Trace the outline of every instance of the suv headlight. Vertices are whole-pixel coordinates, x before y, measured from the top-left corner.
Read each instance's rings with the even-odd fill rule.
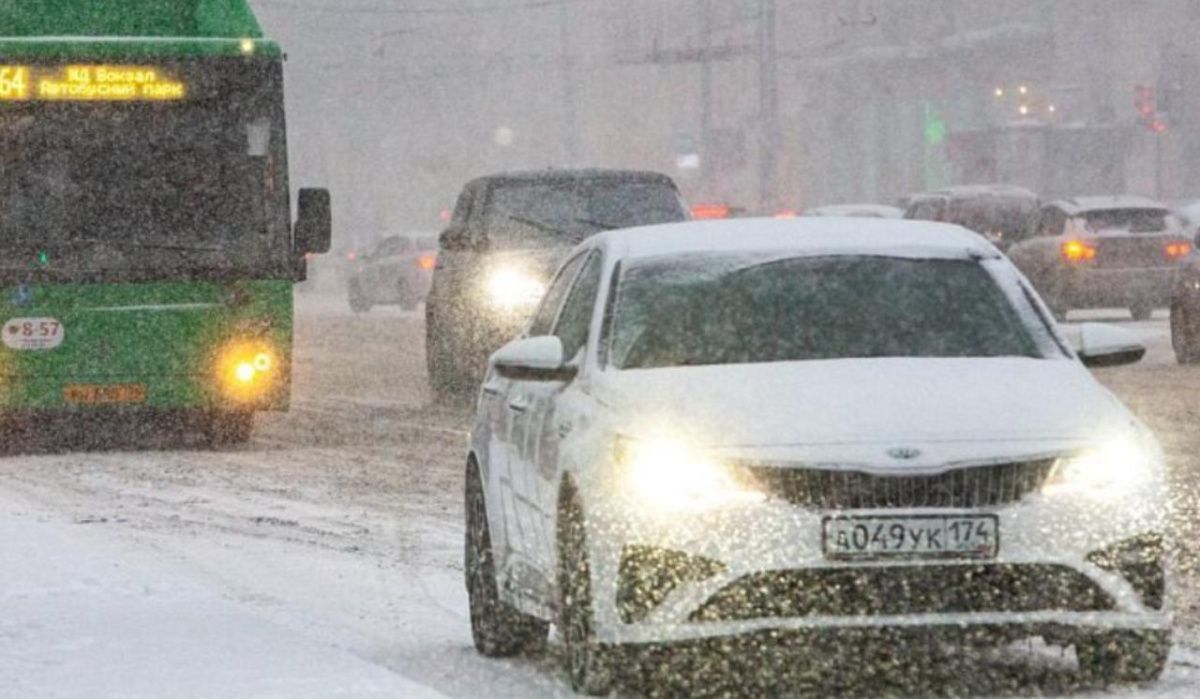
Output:
[[[486,292],[489,299],[495,306],[507,310],[530,308],[539,303],[546,290],[546,284],[538,279],[518,270],[507,268],[501,268],[491,272],[486,281]]]
[[[1049,494],[1070,493],[1083,493],[1105,496],[1118,495],[1127,490],[1148,483],[1153,476],[1154,458],[1152,450],[1135,439],[1119,439],[1073,456],[1060,458],[1054,466],[1043,490]]]
[[[639,501],[660,512],[694,511],[711,509],[735,504],[759,502],[765,499],[765,495],[750,483],[736,477],[735,472],[719,461],[690,447],[683,442],[667,439],[641,440],[618,438],[615,448],[615,460],[620,469],[625,489]]]

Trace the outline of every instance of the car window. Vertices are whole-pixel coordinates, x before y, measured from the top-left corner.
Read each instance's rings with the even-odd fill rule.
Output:
[[[596,297],[600,284],[602,268],[602,256],[598,253],[593,253],[589,257],[574,286],[556,324],[553,334],[561,339],[563,344],[565,357],[574,358],[587,342]]]
[[[390,237],[383,240],[378,246],[374,254],[375,257],[385,257],[392,256],[403,253],[409,247],[409,243],[408,239],[400,237]]]
[[[547,291],[531,323],[527,334],[531,337],[544,336],[550,334],[559,310],[580,268],[585,260],[585,254],[580,254],[564,265]]]
[[[615,312],[612,363],[622,369],[877,357],[1043,357],[1045,352],[990,272],[977,261],[849,256],[807,257],[720,254],[652,259],[632,265],[622,275]]]
[[[1052,237],[1061,235],[1066,221],[1066,213],[1056,208],[1048,208],[1042,215],[1039,226],[1038,235],[1044,237]]]
[[[1125,231],[1133,233],[1153,233],[1164,232],[1173,226],[1174,220],[1166,209],[1144,209],[1129,208],[1085,212],[1082,217],[1088,229],[1094,231]]]
[[[452,223],[461,226],[465,226],[469,220],[471,215],[473,198],[475,193],[475,188],[471,187],[467,187],[459,196],[452,218]]]

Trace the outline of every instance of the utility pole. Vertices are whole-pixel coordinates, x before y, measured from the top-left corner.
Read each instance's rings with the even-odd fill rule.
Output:
[[[781,140],[780,135],[778,107],[778,86],[777,73],[778,59],[776,39],[776,0],[759,0],[758,56],[759,70],[759,116],[760,138],[759,178],[760,213],[768,213],[769,208],[776,205],[776,154]]]
[[[569,165],[577,165],[581,159],[578,127],[576,87],[574,81],[573,58],[571,50],[570,17],[570,4],[563,2],[559,14],[560,29],[563,107],[564,149]]]
[[[701,10],[702,16],[702,43],[701,78],[700,85],[701,91],[699,151],[701,156],[700,177],[700,189],[703,196],[708,197],[712,195],[709,190],[712,168],[712,95],[713,73],[712,57],[713,19],[712,13],[713,9],[712,0],[702,0]]]

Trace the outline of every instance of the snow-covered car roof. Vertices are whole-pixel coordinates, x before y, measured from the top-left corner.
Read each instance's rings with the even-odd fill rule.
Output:
[[[1067,213],[1073,215],[1091,211],[1099,211],[1121,209],[1148,209],[1169,210],[1166,205],[1158,201],[1146,197],[1134,195],[1114,195],[1110,196],[1084,196],[1056,201],[1052,204],[1062,209]]]
[[[902,210],[894,206],[875,204],[842,204],[816,207],[806,210],[802,215],[806,217],[863,217],[886,218],[900,218],[904,215]]]
[[[791,219],[749,219],[696,221],[625,229],[607,232],[593,238],[587,245],[606,246],[622,259],[698,252],[787,251],[806,256],[856,254],[938,259],[999,258],[1002,254],[984,238],[959,226],[933,222],[896,219],[838,218],[815,217]]]
[[[1031,199],[1037,199],[1037,195],[1030,190],[1015,185],[1001,184],[984,184],[980,185],[959,185],[947,187],[937,191],[936,193],[952,198],[963,198],[984,196],[1007,197],[1015,197]]]

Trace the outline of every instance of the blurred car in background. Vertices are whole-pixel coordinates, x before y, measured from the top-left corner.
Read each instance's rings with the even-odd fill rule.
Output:
[[[808,217],[840,217],[863,218],[878,218],[897,219],[903,217],[904,211],[897,207],[887,205],[871,204],[842,204],[816,207],[805,210],[801,216]]]
[[[567,253],[581,241],[599,232],[635,226],[689,220],[689,213],[674,182],[668,176],[652,172],[584,169],[501,174],[479,178],[464,186],[449,225],[440,235],[437,263],[426,307],[426,354],[431,386],[440,396],[473,388],[485,373],[488,356],[522,329],[542,298],[552,274]]]
[[[1155,308],[1169,306],[1176,274],[1181,263],[1192,251],[1192,242],[1182,224],[1165,205],[1144,197],[1130,196],[1103,196],[1099,197],[1080,197],[1047,203],[1030,221],[1023,238],[1008,249],[1007,254],[1035,286],[1057,316],[1062,317],[1071,309],[1127,307],[1135,320],[1148,319]]]
[[[956,186],[912,197],[903,216],[908,219],[938,221],[956,224],[980,234],[1002,249],[1019,239],[1025,231],[1029,219],[1038,209],[1039,201],[1036,194],[1024,188],[1000,184]]]
[[[436,262],[436,239],[432,237],[412,238],[401,236],[390,236],[380,241],[373,251],[365,255],[355,256],[347,281],[348,304],[355,313],[363,313],[378,305],[398,305],[407,310],[414,310],[423,302],[429,291]]]
[[[693,220],[714,220],[734,218],[741,218],[749,216],[749,212],[746,208],[724,204],[710,203],[701,203],[692,205],[690,212]]]

